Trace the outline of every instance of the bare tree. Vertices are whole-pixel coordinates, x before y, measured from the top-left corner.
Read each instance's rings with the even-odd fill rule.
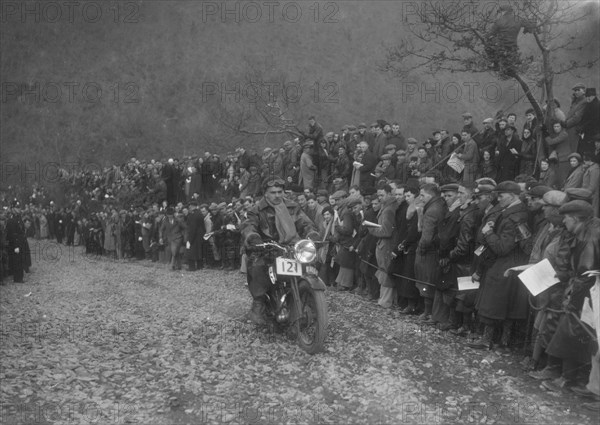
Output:
[[[250,136],[261,136],[266,139],[272,135],[284,135],[301,138],[304,134],[293,116],[304,115],[310,96],[302,91],[302,75],[292,80],[289,74],[282,72],[275,74],[270,70],[276,68],[269,60],[257,65],[255,61],[246,60],[244,67],[245,71],[241,81],[231,81],[225,85],[229,91],[222,91],[209,99],[208,106],[213,119],[232,137],[240,139],[246,139]]]
[[[598,56],[583,60],[573,60],[562,64],[556,60],[557,53],[569,50],[581,50],[586,41],[569,34],[568,31],[585,20],[587,12],[580,2],[563,0],[511,0],[503,4],[513,10],[517,29],[514,35],[514,48],[498,42],[495,25],[498,14],[498,5],[473,1],[459,2],[434,2],[426,1],[415,3],[413,22],[406,22],[410,37],[401,41],[396,45],[387,47],[385,59],[379,69],[402,78],[415,71],[424,72],[433,75],[439,71],[492,74],[503,80],[513,79],[517,81],[534,110],[540,123],[548,124],[554,117],[554,108],[541,108],[545,99],[554,99],[553,81],[556,75],[567,73],[576,73],[578,69],[593,67],[599,60]],[[516,45],[516,37],[522,28],[534,38],[538,54],[523,58]],[[532,89],[536,86],[543,88],[541,99],[536,98]],[[538,133],[538,142],[542,136]]]

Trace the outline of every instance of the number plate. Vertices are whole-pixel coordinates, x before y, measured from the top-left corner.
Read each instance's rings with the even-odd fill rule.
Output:
[[[276,257],[276,271],[277,275],[286,276],[302,276],[302,269],[301,264],[294,260],[289,259],[281,257]]]

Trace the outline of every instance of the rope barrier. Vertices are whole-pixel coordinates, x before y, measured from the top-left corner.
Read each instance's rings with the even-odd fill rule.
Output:
[[[562,314],[569,314],[573,316],[593,341],[598,342],[598,340],[594,334],[588,329],[589,325],[582,321],[574,312],[565,310],[560,310],[548,308],[545,308],[545,311]],[[395,273],[387,273],[387,271],[382,268],[363,259],[359,257],[360,261],[378,270],[394,276],[402,278],[432,287],[436,287],[436,285],[416,279],[405,276]],[[542,310],[544,308],[535,308],[531,303],[531,298],[529,298],[529,303],[533,310],[538,311]],[[450,291],[459,292],[457,288],[449,288],[445,291]]]

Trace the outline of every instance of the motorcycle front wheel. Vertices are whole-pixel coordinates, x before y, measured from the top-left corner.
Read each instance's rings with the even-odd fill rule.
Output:
[[[323,351],[327,328],[328,321],[327,308],[324,292],[312,289],[308,282],[304,281],[300,281],[298,285],[298,289],[300,297],[299,304],[301,309],[298,320],[298,333],[297,337],[298,345],[305,351],[310,354],[314,354]]]

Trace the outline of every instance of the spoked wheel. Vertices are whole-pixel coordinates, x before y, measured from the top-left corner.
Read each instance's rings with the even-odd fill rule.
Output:
[[[323,291],[313,290],[306,281],[300,281],[298,287],[300,298],[300,309],[298,323],[298,333],[297,338],[299,346],[309,354],[314,354],[323,351],[328,319],[325,296]]]

